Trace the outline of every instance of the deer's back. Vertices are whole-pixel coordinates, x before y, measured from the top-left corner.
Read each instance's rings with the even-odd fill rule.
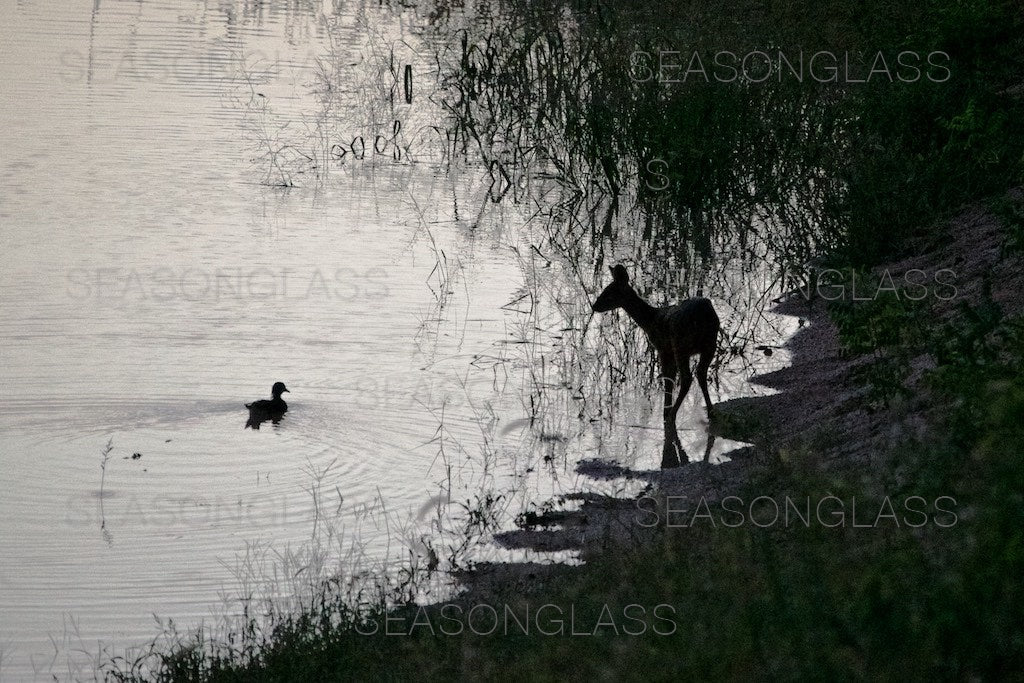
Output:
[[[720,322],[711,302],[705,298],[692,298],[675,305],[663,308],[660,312],[660,317],[665,334],[656,342],[659,346],[667,342],[678,352],[688,356],[700,353],[712,353],[716,349]]]

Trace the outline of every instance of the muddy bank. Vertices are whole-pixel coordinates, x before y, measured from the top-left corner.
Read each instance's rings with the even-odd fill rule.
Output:
[[[774,307],[774,313],[799,317],[804,323],[785,346],[792,356],[790,366],[753,378],[755,383],[778,391],[770,396],[738,399],[719,404],[712,434],[753,444],[731,454],[731,461],[717,465],[692,461],[679,469],[638,471],[603,462],[581,462],[580,472],[598,479],[630,478],[648,483],[640,501],[592,495],[569,496],[554,505],[554,511],[523,517],[519,529],[498,534],[495,541],[502,546],[547,551],[575,550],[583,561],[610,553],[625,553],[665,531],[645,524],[657,511],[663,521],[665,498],[715,501],[747,489],[756,481],[761,495],[778,494],[768,486],[773,469],[799,451],[802,464],[828,471],[854,472],[866,482],[886,463],[897,444],[929,440],[930,415],[941,409],[923,381],[924,372],[935,365],[926,355],[911,359],[909,374],[902,379],[909,397],[879,410],[856,374],[872,357],[845,353],[824,299],[795,293]],[[1001,219],[984,206],[974,204],[959,211],[936,232],[942,238],[918,246],[919,254],[875,268],[874,275],[902,282],[909,271],[921,271],[929,282],[941,271],[954,274],[955,295],[928,301],[932,324],[956,323],[965,307],[994,301],[1006,315],[1024,314],[1024,260],[1019,250],[1010,249]],[[585,571],[585,567],[557,565],[484,563],[457,578],[469,589],[463,599],[487,601],[543,588],[548,578]],[[561,511],[558,503],[576,500],[582,503],[577,510]],[[1024,198],[1019,188],[1008,195],[1016,203]]]

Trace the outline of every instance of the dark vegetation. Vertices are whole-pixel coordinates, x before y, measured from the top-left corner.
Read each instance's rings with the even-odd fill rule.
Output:
[[[1006,191],[1024,183],[1024,10],[1018,2],[973,0],[733,3],[585,0],[512,1],[462,28],[456,8],[438,7],[436,29],[447,38],[447,89],[454,151],[482,155],[499,187],[531,168],[556,175],[575,203],[590,212],[593,244],[615,244],[625,211],[641,216],[643,260],[657,254],[665,273],[758,242],[794,285],[808,276],[808,260],[871,278],[872,268],[943,244],[948,220],[963,204],[987,205],[1004,223],[1007,253],[1024,249],[1024,207]],[[424,626],[405,636],[359,635],[387,614],[413,622],[415,606],[387,612],[383,596],[363,601],[331,585],[302,614],[286,615],[218,647],[184,645],[157,660],[161,680],[490,679],[696,678],[1021,679],[1024,661],[1024,321],[1002,310],[983,289],[980,300],[950,304],[882,296],[869,302],[835,301],[829,309],[847,353],[871,357],[859,372],[873,410],[887,412],[912,394],[926,406],[927,437],[907,437],[875,471],[833,472],[813,448],[774,454],[772,442],[758,444],[773,466],[746,487],[754,495],[819,499],[828,493],[878,511],[883,499],[953,497],[958,518],[952,527],[882,524],[870,530],[813,526],[663,529],[650,544],[606,554],[536,582],[531,592],[476,596],[516,610],[553,603],[591,630],[608,604],[620,628],[624,605],[672,604],[678,629],[671,635],[617,636],[607,627],[596,636],[443,635]],[[948,53],[949,79],[913,82],[823,83],[774,78],[759,84],[635,81],[633,52],[690,51],[849,52],[861,78],[877,52]],[[906,384],[912,362],[927,358],[921,382]]]

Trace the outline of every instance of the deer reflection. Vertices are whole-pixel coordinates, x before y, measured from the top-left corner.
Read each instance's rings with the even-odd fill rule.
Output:
[[[678,467],[689,462],[689,458],[680,441],[674,419],[670,421],[666,418],[663,450],[662,455],[661,468],[666,469]],[[702,462],[709,463],[716,437],[709,428],[707,436]]]

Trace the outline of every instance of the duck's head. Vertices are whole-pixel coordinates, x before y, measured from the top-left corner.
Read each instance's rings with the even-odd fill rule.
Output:
[[[286,392],[290,393],[283,382],[276,382],[272,388],[272,396],[275,398],[280,398],[281,394]]]

